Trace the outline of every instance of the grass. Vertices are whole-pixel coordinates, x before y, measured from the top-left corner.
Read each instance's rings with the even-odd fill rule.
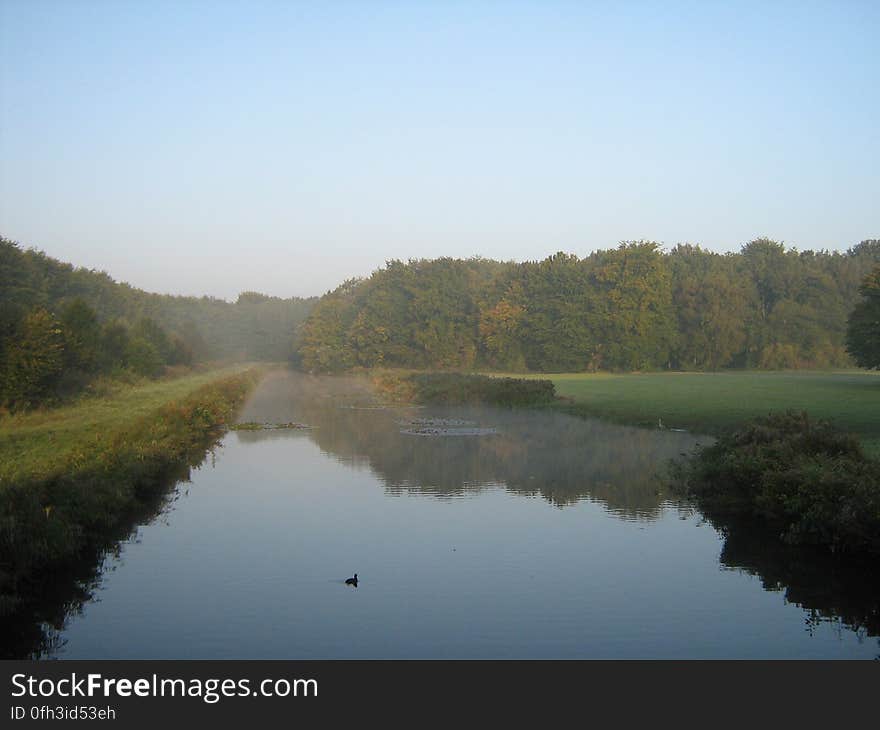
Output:
[[[812,372],[758,372],[609,374],[567,374],[515,375],[551,379],[558,395],[569,400],[561,408],[578,414],[598,417],[621,423],[656,427],[660,420],[666,428],[681,428],[709,434],[723,433],[753,418],[788,410],[806,411],[812,418],[830,421],[837,426],[858,436],[865,449],[874,456],[880,456],[880,373],[853,370]]]
[[[166,404],[183,400],[210,383],[246,370],[248,366],[233,366],[161,381],[152,381],[136,386],[118,386],[104,397],[86,397],[74,404],[55,409],[6,416],[0,419],[0,489],[11,484],[51,475],[67,468],[76,457],[100,448],[136,421],[147,417]]]

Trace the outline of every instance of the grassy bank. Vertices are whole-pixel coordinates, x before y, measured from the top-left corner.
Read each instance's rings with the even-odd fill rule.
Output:
[[[147,380],[138,385],[114,384],[104,396],[82,398],[78,403],[58,408],[0,417],[0,490],[12,484],[49,478],[70,469],[71,463],[87,463],[91,454],[99,452],[120,432],[131,430],[135,424],[154,414],[165,404],[186,400],[202,387],[245,372],[248,367],[235,366],[158,381]]]
[[[880,457],[880,373],[857,371],[799,373],[786,372],[664,373],[615,375],[605,374],[575,374],[541,375],[554,383],[558,395],[569,400],[562,407],[570,411],[623,423],[656,427],[661,420],[664,426],[714,434],[722,433],[752,418],[786,410],[807,411],[813,418],[828,420],[841,429],[855,434],[870,454]]]
[[[198,463],[260,377],[260,369],[240,367],[179,378],[125,390],[111,397],[87,400],[76,406],[4,419],[0,424],[0,556],[0,616],[11,612],[31,596],[40,594],[39,584],[57,571],[117,538],[118,527],[168,485],[169,478],[187,466]]]
[[[880,399],[880,373],[843,371],[835,372],[753,372],[602,375],[567,374],[550,376],[559,395],[568,400],[558,406],[567,411],[626,423],[686,429],[720,436],[718,441],[677,466],[677,487],[720,527],[743,519],[749,524],[769,526],[790,543],[820,545],[851,554],[875,554],[880,552]]]

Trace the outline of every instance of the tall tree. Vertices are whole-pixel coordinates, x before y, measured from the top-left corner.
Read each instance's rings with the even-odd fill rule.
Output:
[[[64,340],[60,324],[50,312],[37,307],[25,316],[20,331],[18,341],[7,347],[3,388],[5,400],[16,407],[27,407],[50,399],[62,371],[64,355]]]
[[[590,279],[590,311],[594,326],[600,332],[598,346],[602,348],[601,368],[624,370],[647,369],[667,366],[675,327],[672,305],[672,294],[670,270],[658,244],[654,242],[623,242],[616,250],[603,252],[591,258],[593,263]]]
[[[715,370],[732,364],[735,357],[744,348],[746,340],[746,321],[751,293],[749,282],[737,272],[735,256],[726,256],[701,249],[699,246],[681,245],[672,250],[669,257],[672,269],[673,292],[672,305],[675,312],[677,334],[673,348],[673,361],[675,366],[682,369]]]
[[[847,348],[859,366],[872,369],[880,368],[880,266],[877,266],[865,279],[860,289],[863,300],[857,304],[849,318],[847,332]]]
[[[95,312],[82,298],[77,298],[62,308],[60,321],[64,342],[65,368],[87,372],[97,371],[100,357],[100,326]]]

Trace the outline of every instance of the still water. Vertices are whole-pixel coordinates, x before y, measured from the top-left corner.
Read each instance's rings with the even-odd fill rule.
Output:
[[[870,658],[877,657],[877,588],[815,555],[781,548],[774,541],[731,530],[725,537],[699,515],[670,501],[656,475],[668,459],[690,451],[701,438],[686,433],[624,427],[552,413],[487,409],[382,407],[357,381],[276,372],[267,377],[240,415],[240,421],[299,422],[310,428],[231,432],[188,482],[179,484],[165,509],[106,558],[94,596],[68,618],[51,655],[64,658]],[[355,589],[343,581],[356,572],[360,581]]]

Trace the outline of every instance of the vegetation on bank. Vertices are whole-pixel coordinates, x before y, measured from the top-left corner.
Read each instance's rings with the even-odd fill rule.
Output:
[[[37,307],[15,318],[9,308],[2,311],[6,316],[0,338],[0,407],[18,411],[58,404],[83,391],[99,377],[125,377],[131,375],[159,378],[169,366],[190,366],[193,362],[193,353],[187,344],[178,336],[171,336],[151,318],[141,318],[131,327],[122,321],[99,323],[95,311],[79,298],[62,307],[57,316],[45,308]]]
[[[868,458],[855,438],[838,430],[825,421],[813,421],[805,414],[791,411],[754,420],[721,437],[712,445],[700,447],[694,456],[673,466],[672,487],[691,500],[710,518],[740,517],[766,524],[778,530],[783,540],[790,543],[828,546],[836,551],[880,553],[880,461]]]
[[[426,404],[482,404],[508,407],[546,405],[555,401],[555,390],[552,382],[548,380],[496,377],[474,374],[450,373],[395,373],[383,372],[374,376],[374,382],[382,393],[397,400]]]
[[[41,593],[33,587],[53,573],[92,551],[105,547],[119,524],[167,485],[168,478],[183,466],[197,465],[261,375],[258,368],[210,373],[125,391],[116,398],[90,400],[79,406],[0,420],[0,550],[0,615],[13,611],[19,602]]]
[[[631,242],[583,257],[559,253],[541,261],[519,263],[474,259],[391,261],[366,280],[350,280],[318,300],[302,328],[299,351],[302,368],[315,372],[341,372],[359,367],[555,372],[631,371],[636,370],[802,369],[850,366],[846,335],[848,318],[858,302],[863,281],[880,262],[880,240],[865,240],[845,253],[799,251],[762,237],[744,245],[739,253],[721,254],[682,244],[665,253],[655,242]]]
[[[501,405],[545,405],[551,402],[569,412],[606,417],[612,412],[616,420],[664,428],[700,423],[700,429],[719,435],[712,445],[699,447],[694,455],[672,464],[669,487],[694,503],[715,525],[748,524],[773,530],[788,544],[828,547],[839,553],[870,555],[880,553],[880,461],[867,455],[858,438],[825,420],[812,420],[806,413],[789,410],[794,403],[806,401],[861,428],[862,434],[879,435],[880,377],[867,374],[736,374],[725,389],[725,377],[696,374],[607,376],[570,375],[555,379],[563,393],[579,392],[581,399],[556,400],[551,380],[481,376],[451,373],[381,373],[373,376],[382,391],[398,398],[424,403],[491,403]],[[596,405],[583,396],[593,386],[600,401]],[[789,407],[787,411],[753,418],[781,405]],[[848,402],[839,386],[852,387]]]
[[[103,380],[72,403],[59,407],[0,416],[0,491],[8,485],[49,478],[64,471],[72,460],[87,461],[94,452],[104,448],[116,435],[132,428],[135,423],[147,420],[168,403],[186,401],[202,388],[238,375],[256,366],[238,365],[155,380],[141,378],[128,381],[121,379]]]

